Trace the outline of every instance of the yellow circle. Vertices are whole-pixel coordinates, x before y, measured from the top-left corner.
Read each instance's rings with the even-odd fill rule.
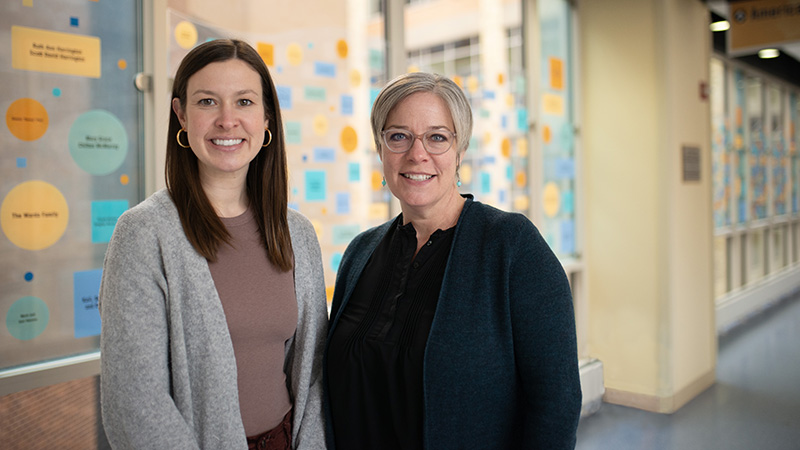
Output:
[[[473,178],[473,174],[471,166],[467,165],[465,165],[460,168],[459,172],[460,176],[462,182],[467,184],[471,183]]]
[[[527,157],[528,155],[528,148],[527,139],[525,138],[519,138],[517,141],[517,152],[520,157]]]
[[[510,158],[511,154],[511,143],[510,139],[506,137],[502,139],[501,146],[501,151],[502,155],[506,158]]]
[[[125,174],[124,174],[120,176],[120,183],[123,185],[127,185],[129,182],[129,176]]]
[[[514,106],[515,100],[514,95],[512,94],[507,94],[506,97],[506,106],[510,108]]]
[[[0,226],[10,241],[18,247],[29,250],[39,250],[49,247],[59,240],[65,231],[69,220],[69,212],[67,202],[59,190],[51,184],[37,180],[20,183],[8,193],[0,207]]]
[[[326,134],[328,130],[328,120],[326,116],[322,115],[318,115],[313,118],[312,127],[313,131],[316,135],[321,136]]]
[[[338,54],[340,58],[346,58],[348,54],[348,46],[346,41],[344,40],[339,40],[337,43],[337,48],[336,46],[337,54]]]
[[[378,171],[377,170],[373,170],[371,176],[371,182],[372,190],[374,191],[378,191],[382,189],[383,187],[382,182],[383,178],[382,174]]]
[[[351,153],[356,150],[358,141],[357,136],[355,129],[350,126],[346,126],[342,131],[340,136],[341,144],[346,153]]]
[[[543,128],[542,133],[542,138],[544,143],[550,143],[552,139],[552,133],[551,128],[547,125],[546,124]]]
[[[548,182],[545,186],[543,194],[543,207],[545,214],[549,217],[554,217],[558,212],[560,208],[560,191],[557,185],[552,182]]]
[[[117,64],[119,68],[119,69],[124,70],[127,68],[127,61],[123,59],[119,59],[121,60],[118,60]]]
[[[463,89],[463,79],[461,76],[455,75],[454,77],[453,75],[452,81],[454,81],[459,87]]]
[[[515,210],[520,211],[527,211],[530,205],[529,197],[527,196],[521,196],[514,199],[514,206]]]
[[[35,100],[30,98],[20,98],[12,103],[8,108],[6,114],[6,123],[8,128],[13,135],[19,139],[25,141],[33,141],[42,137],[48,128],[49,122],[49,117],[46,110],[42,104]]]
[[[415,73],[420,71],[420,70],[419,66],[415,65],[409,65],[407,69],[407,73]]]
[[[503,85],[505,81],[504,76],[505,75],[501,73],[499,74],[498,75],[498,79],[497,77],[498,84],[502,86]]]
[[[198,33],[195,25],[187,21],[182,21],[176,25],[174,32],[175,39],[179,46],[184,49],[190,49],[197,43]]]
[[[521,171],[516,173],[515,180],[518,187],[525,187],[527,183],[527,176],[525,172]]]
[[[354,69],[350,71],[350,81],[351,87],[358,87],[361,83],[361,75],[359,71]]]
[[[299,44],[293,43],[288,45],[287,50],[287,55],[288,61],[290,65],[297,66],[301,64],[303,59],[303,52],[302,48]]]
[[[467,79],[467,88],[469,92],[474,94],[478,91],[479,87],[479,83],[477,77],[473,76],[469,76]]]

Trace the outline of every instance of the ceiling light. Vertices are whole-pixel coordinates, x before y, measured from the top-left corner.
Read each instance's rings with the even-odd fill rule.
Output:
[[[723,20],[721,21],[717,21],[710,24],[710,29],[713,33],[714,32],[726,31],[730,29],[730,23],[727,21]]]
[[[778,49],[771,48],[769,49],[763,49],[758,52],[759,59],[760,58],[765,59],[774,58],[778,57],[780,53]]]

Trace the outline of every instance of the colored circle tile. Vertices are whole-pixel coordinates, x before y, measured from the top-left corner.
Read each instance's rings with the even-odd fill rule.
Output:
[[[39,336],[46,328],[49,322],[49,309],[46,303],[40,298],[31,296],[27,296],[21,298],[12,304],[6,316],[6,326],[11,335],[17,339],[22,340],[30,340]]]
[[[371,176],[371,182],[372,190],[375,191],[380,191],[383,187],[382,182],[383,178],[382,174],[378,171],[377,170],[373,170]]]
[[[6,123],[8,128],[13,135],[19,139],[25,141],[33,141],[42,137],[48,128],[49,122],[49,116],[44,106],[36,100],[29,98],[20,98],[12,103],[8,108],[6,114]]]
[[[314,133],[319,136],[322,136],[326,134],[329,126],[327,117],[323,115],[318,115],[314,117],[312,124],[312,128]]]
[[[60,88],[54,88],[52,91],[52,95],[55,97],[60,97],[62,94],[62,92]]]
[[[190,49],[197,43],[198,33],[195,25],[187,21],[182,21],[176,25],[174,32],[174,37],[179,46],[185,49]]]
[[[340,58],[346,58],[348,54],[348,45],[346,41],[344,40],[339,40],[337,43],[337,48],[336,46],[337,53]]]
[[[549,217],[554,217],[558,213],[560,206],[561,198],[559,187],[554,183],[551,182],[546,184],[543,193],[543,207],[545,214]]]
[[[129,184],[130,180],[128,175],[124,174],[120,176],[120,182],[122,185],[126,185]]]
[[[354,69],[350,71],[350,83],[351,87],[356,87],[360,86],[362,77],[361,78],[361,74],[358,70]]]
[[[341,133],[340,139],[342,147],[347,153],[351,153],[355,151],[357,147],[358,140],[356,130],[350,126],[346,126]]]
[[[93,110],[80,115],[73,124],[70,130],[68,141],[71,155],[79,167],[93,175],[106,175],[112,173],[120,167],[126,158],[128,150],[128,140],[127,133],[121,121],[115,116],[105,110]]]
[[[24,276],[25,281],[29,282],[33,280],[34,276],[32,272],[26,272]]]
[[[506,158],[510,158],[511,156],[511,142],[509,138],[506,137],[502,139],[501,146],[501,152],[502,156]]]
[[[120,70],[125,70],[127,67],[127,61],[124,59],[120,59],[119,61],[118,59],[117,65]]]
[[[69,220],[69,210],[66,200],[62,194],[54,185],[38,180],[32,180],[20,184],[13,188],[5,197],[0,208],[0,227],[11,242],[18,247],[29,250],[39,250],[49,247],[59,240],[65,231]]]

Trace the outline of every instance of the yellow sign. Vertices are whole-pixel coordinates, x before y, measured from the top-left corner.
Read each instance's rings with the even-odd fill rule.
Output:
[[[12,65],[14,69],[98,78],[101,76],[101,40],[96,37],[84,36],[18,26],[12,26],[11,32],[12,52]]]
[[[69,210],[66,200],[60,191],[54,186],[43,181],[34,180],[24,182],[16,186],[7,194],[0,207],[0,227],[11,242],[22,249],[31,250],[39,250],[49,247],[59,240],[66,230],[69,218]]]
[[[800,40],[800,0],[753,0],[731,3],[730,12],[729,51],[733,52],[738,51],[755,50],[772,45]]]

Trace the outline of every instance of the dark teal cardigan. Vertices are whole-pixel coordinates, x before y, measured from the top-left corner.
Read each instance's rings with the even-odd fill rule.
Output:
[[[570,288],[562,266],[534,225],[524,215],[505,212],[473,200],[468,196],[457,224],[439,299],[426,347],[423,372],[424,400],[424,444],[426,449],[574,449],[581,406],[581,395],[574,314]],[[367,261],[393,220],[359,234],[349,245],[339,267],[332,304],[329,339]],[[329,448],[334,449],[329,407],[326,408]]]

